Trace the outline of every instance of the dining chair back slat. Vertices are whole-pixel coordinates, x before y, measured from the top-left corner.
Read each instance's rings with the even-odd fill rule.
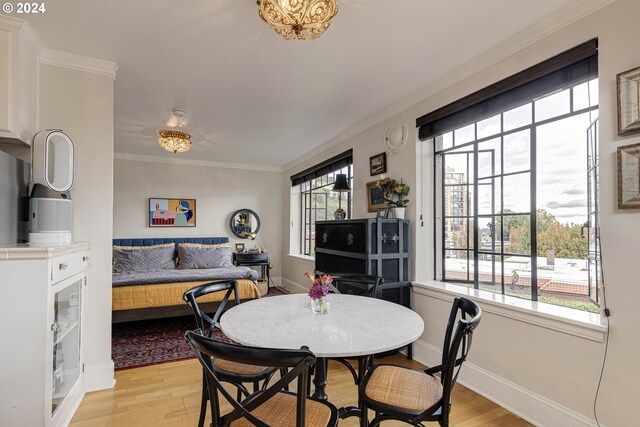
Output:
[[[186,332],[185,338],[203,367],[207,379],[209,396],[217,396],[211,400],[212,424],[215,427],[227,426],[242,418],[257,426],[270,427],[268,423],[256,415],[256,409],[267,404],[279,393],[293,394],[286,391],[287,386],[296,380],[297,386],[295,409],[295,422],[298,427],[306,426],[307,400],[312,398],[307,397],[305,392],[309,378],[309,369],[316,361],[315,355],[309,349],[304,347],[299,350],[288,350],[250,347],[230,344],[214,341],[203,335],[200,330]],[[271,384],[266,388],[253,393],[245,399],[238,401],[224,388],[218,374],[213,366],[212,359],[221,359],[237,363],[271,366],[287,369],[278,381]],[[326,402],[314,401],[326,405],[331,414],[328,425],[337,426],[337,409],[332,405]],[[230,404],[233,409],[230,413],[220,416],[220,403],[218,393]]]
[[[204,336],[211,338],[220,326],[220,319],[233,292],[235,296],[235,302],[239,304],[238,289],[238,283],[234,280],[215,282],[199,285],[188,290],[183,295],[184,301],[192,308],[198,329]],[[264,380],[263,387],[267,385],[269,380],[276,370],[269,365],[257,365],[249,363],[244,365],[238,364],[216,366],[216,362],[210,359],[205,362],[210,370],[217,372],[217,376],[220,380],[233,384],[237,389],[237,400],[250,394],[248,390],[243,383],[252,383],[255,392],[259,387],[259,382]],[[201,407],[198,426],[203,427],[206,414],[207,402],[212,395],[211,408],[218,407],[217,396],[209,393],[206,378],[206,370],[203,364],[203,373]],[[201,310],[198,299],[217,292],[225,292],[214,314],[210,316]]]

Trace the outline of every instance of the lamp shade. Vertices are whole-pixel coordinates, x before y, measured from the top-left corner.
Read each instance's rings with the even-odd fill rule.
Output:
[[[337,174],[336,177],[332,191],[339,192],[341,192],[350,191],[351,189],[348,182],[346,174]]]

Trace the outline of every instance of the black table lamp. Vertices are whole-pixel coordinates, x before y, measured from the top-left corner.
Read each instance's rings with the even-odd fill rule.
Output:
[[[342,220],[346,218],[346,213],[341,207],[341,201],[342,193],[345,192],[350,191],[351,189],[348,182],[346,174],[337,174],[335,179],[334,186],[332,191],[339,192],[339,208],[335,211],[334,216],[335,220]]]

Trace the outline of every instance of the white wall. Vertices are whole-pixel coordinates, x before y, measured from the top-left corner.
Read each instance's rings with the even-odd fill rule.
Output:
[[[89,241],[91,245],[86,306],[85,378],[88,391],[113,386],[113,363],[111,359],[111,252],[113,196],[113,77],[106,75],[63,67],[41,64],[39,79],[39,125],[41,129],[62,129],[73,139],[75,150],[75,184],[71,192],[73,203],[73,238],[77,241]]]
[[[559,30],[541,26],[534,40],[521,37],[509,41],[499,48],[456,70],[439,80],[440,87],[431,86],[431,96],[399,113],[411,124],[416,118],[595,37],[599,38],[601,182],[601,211],[602,249],[608,302],[612,312],[609,354],[598,407],[599,419],[604,426],[634,426],[640,416],[640,368],[637,363],[640,341],[636,323],[636,306],[640,299],[638,249],[640,238],[640,212],[616,210],[616,146],[640,142],[640,136],[619,138],[616,131],[615,74],[640,66],[640,50],[636,47],[640,36],[640,2],[636,0],[617,0],[608,6]],[[486,312],[475,337],[468,365],[477,367],[473,373],[500,385],[503,390],[489,388],[489,382],[480,391],[494,399],[506,401],[510,392],[518,394],[513,409],[539,425],[593,425],[592,405],[604,350],[603,344]],[[388,157],[388,176],[401,177],[412,186],[409,216],[414,225],[414,271],[419,279],[433,279],[433,242],[432,174],[425,175],[425,224],[421,229],[416,222],[420,209],[415,196],[420,193],[417,177],[419,161],[416,142],[412,140],[401,153]],[[343,140],[328,141],[323,152],[318,150],[287,169],[283,185],[285,207],[289,202],[289,176],[348,148],[354,148],[355,217],[373,216],[366,212],[365,183],[373,179],[368,176],[368,157],[381,151],[386,122],[381,122]],[[442,344],[443,327],[450,303],[441,299],[414,293],[413,307],[425,319],[425,332],[415,347],[417,359],[432,362]],[[301,273],[313,268],[313,262],[285,256],[283,268],[283,284],[301,291],[306,285]],[[284,241],[288,241],[290,221],[286,216],[283,220]],[[475,382],[468,369],[460,379]],[[427,168],[434,162],[431,156],[424,158]],[[487,58],[493,58],[493,64],[487,64]],[[476,70],[471,76],[467,70]]]
[[[273,267],[271,276],[276,277],[281,275],[282,229],[282,173],[167,163],[117,159],[114,166],[114,238],[163,237],[204,237],[229,236],[231,242],[241,242],[250,247],[258,243],[234,237],[229,230],[230,215],[238,209],[247,208],[254,210],[260,216],[261,226],[258,237],[269,253]],[[148,223],[148,198],[196,198],[196,227],[149,228]]]

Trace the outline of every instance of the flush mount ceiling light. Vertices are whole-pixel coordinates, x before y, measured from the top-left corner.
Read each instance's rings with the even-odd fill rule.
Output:
[[[305,40],[318,38],[324,33],[331,23],[331,21],[338,11],[336,0],[258,0],[259,12],[260,17],[281,36],[287,39],[298,39]]]
[[[158,132],[159,136],[158,141],[161,147],[168,151],[175,153],[188,151],[191,147],[190,135],[188,133],[174,129],[166,129]],[[186,114],[183,110],[174,109],[172,112],[175,118],[179,119],[178,126],[181,126]]]
[[[158,132],[160,137],[158,141],[161,146],[166,150],[176,153],[181,152],[185,152],[189,150],[191,146],[190,140],[191,136],[185,132],[174,130],[163,130]]]

